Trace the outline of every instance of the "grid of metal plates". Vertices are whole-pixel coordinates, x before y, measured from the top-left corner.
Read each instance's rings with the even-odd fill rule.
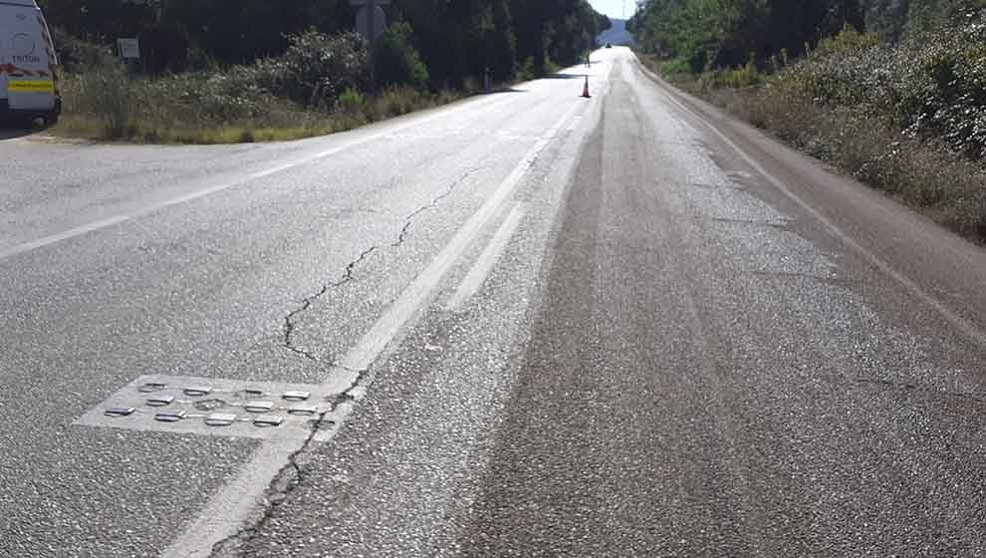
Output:
[[[148,375],[136,379],[76,421],[78,425],[136,430],[263,439],[307,439],[315,428],[323,433],[334,419],[334,403],[341,393],[330,385],[309,385],[267,382],[247,382],[230,380],[156,375]]]

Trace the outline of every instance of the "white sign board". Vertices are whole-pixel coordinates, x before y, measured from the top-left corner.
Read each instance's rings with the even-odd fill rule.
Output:
[[[117,44],[120,57],[124,59],[140,59],[140,51],[138,38],[121,38],[117,40]]]

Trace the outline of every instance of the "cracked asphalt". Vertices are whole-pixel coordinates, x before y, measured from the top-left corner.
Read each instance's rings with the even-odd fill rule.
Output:
[[[0,557],[166,555],[195,522],[224,521],[212,502],[241,480],[265,446],[254,440],[140,429],[95,428],[75,420],[142,374],[313,384],[347,373],[321,420],[332,436],[313,436],[274,463],[250,515],[216,540],[183,541],[188,556],[777,556],[986,556],[986,251],[694,99],[676,93],[640,67],[628,51],[617,47],[593,54],[592,100],[580,99],[583,67],[492,95],[330,137],[280,144],[202,148],[72,144],[31,137],[0,140],[0,278],[0,423]],[[410,299],[421,302],[367,370],[342,370],[346,353],[362,343],[388,311]],[[510,211],[524,215],[477,294],[456,308],[447,305]],[[488,207],[491,218],[417,299],[406,295]]]

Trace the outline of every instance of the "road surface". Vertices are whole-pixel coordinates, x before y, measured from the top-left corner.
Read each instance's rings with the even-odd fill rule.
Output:
[[[592,68],[571,68],[557,77],[334,136],[284,144],[207,147],[88,145],[21,136],[0,141],[0,309],[0,512],[0,556],[656,556],[707,557],[986,556],[986,251],[702,103],[673,91],[641,68],[628,49],[596,51]],[[579,99],[586,71],[594,98]],[[226,427],[213,414],[236,415]]]

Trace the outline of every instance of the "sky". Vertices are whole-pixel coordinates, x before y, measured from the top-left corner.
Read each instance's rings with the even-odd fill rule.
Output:
[[[594,7],[595,10],[612,18],[619,19],[624,19],[632,16],[636,5],[635,0],[590,0],[590,4]],[[624,17],[624,3],[626,7],[626,17]]]

